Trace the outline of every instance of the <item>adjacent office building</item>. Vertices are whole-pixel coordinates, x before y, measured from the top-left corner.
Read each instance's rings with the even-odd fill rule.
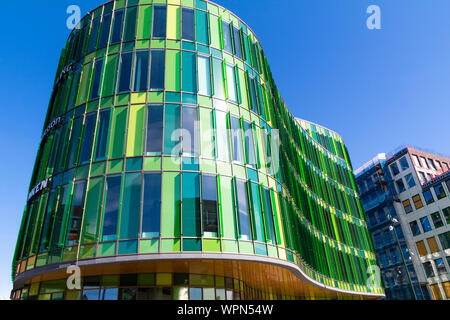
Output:
[[[422,149],[406,146],[389,155],[380,154],[355,172],[358,185],[368,220],[369,229],[373,238],[378,260],[383,277],[387,299],[450,299],[450,174],[449,170],[450,158],[421,150]]]
[[[210,2],[198,0],[116,0],[92,10],[71,33],[60,60],[36,161],[13,262],[13,299],[85,299],[89,300],[142,299],[376,299],[384,297],[383,288],[367,271],[376,267],[376,258],[347,150],[339,135],[323,127],[294,118],[279,95],[261,44],[248,26],[231,12]],[[67,286],[67,266],[80,267],[81,287]]]

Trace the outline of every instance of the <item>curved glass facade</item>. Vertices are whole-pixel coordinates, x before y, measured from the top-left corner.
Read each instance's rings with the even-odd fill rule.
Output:
[[[115,257],[128,265],[147,259],[147,266],[125,272],[132,274],[148,274],[158,260],[185,259],[188,266],[200,257],[206,261],[236,261],[236,269],[249,261],[264,261],[277,266],[273,272],[280,275],[264,285],[239,273],[229,276],[262,293],[254,297],[279,298],[291,297],[378,298],[383,296],[382,287],[372,285],[368,267],[376,265],[373,247],[358,194],[347,150],[340,136],[327,129],[303,120],[295,119],[282,100],[274,82],[261,44],[247,25],[229,11],[210,2],[198,0],[119,0],[109,2],[88,14],[70,36],[61,57],[34,170],[13,263],[15,283],[14,298],[33,297],[30,286],[43,280],[54,281],[65,278],[59,273],[63,265],[74,263],[88,268],[91,263],[108,265],[108,258]],[[287,269],[293,283],[302,278],[294,292],[287,292],[281,276]],[[227,276],[218,268],[205,273],[217,277]],[[200,267],[181,272],[205,274]],[[92,276],[104,276],[99,268]]]

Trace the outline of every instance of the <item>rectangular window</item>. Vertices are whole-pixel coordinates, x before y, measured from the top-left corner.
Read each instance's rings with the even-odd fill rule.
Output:
[[[141,230],[142,238],[156,238],[160,236],[161,214],[161,173],[149,173],[144,175],[144,191],[143,208],[142,225]]]
[[[181,150],[179,145],[180,141],[180,134],[175,132],[180,128],[180,105],[165,104],[165,115],[164,138],[164,154],[169,155],[176,155],[176,156],[180,155]]]
[[[448,225],[449,223],[450,225],[450,207],[448,207],[444,209],[443,210],[444,217]]]
[[[443,250],[446,250],[450,248],[450,231],[447,232],[439,235],[439,239],[441,243]]]
[[[110,158],[114,159],[115,158],[119,158],[123,157],[124,153],[124,139],[126,135],[127,107],[115,107],[114,110],[114,118],[112,130]]]
[[[232,102],[237,103],[237,99],[236,82],[235,71],[234,67],[227,65],[226,68],[227,83],[228,89],[228,99]]]
[[[432,277],[436,276],[435,275],[431,262],[428,261],[428,262],[423,263],[423,265],[426,275],[428,278]]]
[[[424,157],[420,157],[421,163],[423,168],[428,168],[429,170],[428,164],[425,158]]]
[[[244,127],[245,133],[244,131],[245,136],[246,156],[247,164],[254,168],[256,168],[256,162],[255,145],[253,135],[253,129],[250,123],[246,121],[244,121]]]
[[[416,184],[412,173],[409,174],[405,177],[406,181],[407,184],[409,188],[412,188],[416,186]]]
[[[182,111],[182,126],[183,130],[182,145],[182,149],[183,155],[192,156],[198,156],[199,151],[199,147],[198,138],[199,134],[198,129],[199,129],[198,122],[198,112],[196,108],[197,107],[183,106]]]
[[[231,54],[233,54],[232,43],[231,30],[230,25],[228,22],[222,21],[223,35],[223,49],[227,52]]]
[[[224,99],[224,87],[223,76],[222,61],[217,59],[213,58],[213,68],[214,88],[214,97],[222,99]]]
[[[404,183],[402,179],[400,179],[396,181],[396,185],[397,187],[398,193],[402,193],[402,192],[406,191],[406,189]]]
[[[68,226],[66,240],[66,246],[74,245],[78,243],[81,226],[85,196],[86,188],[86,180],[75,181],[74,187],[71,206]]]
[[[203,230],[205,237],[217,237],[219,232],[218,217],[218,206],[217,185],[216,176],[204,175],[202,177],[202,208]]]
[[[111,13],[110,13],[103,15],[103,20],[101,30],[99,42],[98,47],[99,49],[102,48],[106,47],[108,42],[111,25]]]
[[[91,52],[95,50],[96,48],[98,38],[99,24],[99,18],[98,18],[93,21],[91,30],[89,48],[89,52]]]
[[[136,36],[136,29],[137,11],[137,7],[129,7],[127,8],[126,17],[126,21],[125,25],[124,32],[123,42],[135,40]]]
[[[399,161],[400,165],[402,171],[404,171],[410,168],[409,167],[408,161],[406,157],[402,157]]]
[[[425,200],[427,204],[430,204],[434,202],[434,197],[430,189],[425,191],[424,190],[423,195]]]
[[[421,232],[417,221],[414,221],[410,223],[410,227],[413,235],[416,236],[421,234]]]
[[[120,229],[120,240],[129,239],[134,239],[138,238],[139,234],[140,207],[141,199],[142,177],[142,173],[129,173],[125,175],[125,179],[123,195],[123,201],[121,218]]]
[[[209,57],[201,56],[199,54],[198,59],[198,78],[199,94],[205,95],[207,96],[211,96],[211,81],[210,62]]]
[[[146,142],[146,155],[158,155],[162,153],[163,124],[163,105],[149,105],[148,108],[147,133]]]
[[[428,158],[428,163],[430,168],[436,170],[436,167],[434,162],[433,159]]]
[[[123,25],[124,13],[122,8],[121,10],[116,11],[115,10],[113,27],[111,39],[111,44],[115,44],[121,42]]]
[[[150,89],[153,90],[163,90],[164,88],[164,82],[165,60],[165,51],[163,50],[152,50],[151,53],[151,70]]]
[[[102,72],[103,60],[102,58],[98,59],[97,59],[94,65],[93,77],[92,81],[92,85],[90,97],[90,100],[94,100],[99,98],[100,94],[100,85]]]
[[[84,218],[83,222],[82,243],[96,242],[98,241],[98,237],[100,220],[101,206],[103,198],[104,184],[104,177],[99,177],[90,179],[86,202]]]
[[[404,203],[402,203],[406,214],[411,213],[413,211],[413,207],[412,209],[411,203],[409,199],[406,200],[402,202]]]
[[[249,89],[251,106],[251,110],[256,113],[258,113],[258,103],[257,99],[256,86],[255,84],[256,80],[252,77],[248,75],[247,80],[248,78],[248,85]]]
[[[197,42],[198,42],[205,45],[209,45],[208,22],[207,24],[207,13],[203,11],[197,10],[196,11],[196,34]]]
[[[255,183],[250,183],[252,210],[252,217],[254,233],[256,241],[264,242],[266,241],[265,234],[263,218],[262,209],[262,205],[259,186]]]
[[[250,240],[252,239],[250,227],[250,218],[248,210],[248,204],[247,187],[246,182],[236,179],[236,188],[237,208],[238,212],[239,230],[240,239],[246,240]]]
[[[183,196],[182,203],[182,218],[183,236],[188,237],[201,237],[201,228],[200,205],[200,181],[198,173],[183,173],[182,178],[182,192]]]
[[[443,226],[444,224],[441,217],[439,212],[436,212],[432,214],[431,215],[433,222],[435,228],[439,228]]]
[[[120,197],[122,178],[119,174],[118,176],[107,176],[106,182],[104,212],[103,222],[102,241],[111,241],[117,239],[117,232],[119,212]]]
[[[435,237],[429,237],[431,238],[427,238],[426,240],[430,249],[431,253],[436,253],[440,251],[440,250]]]
[[[412,198],[414,203],[414,205],[416,209],[417,210],[423,207],[423,205],[420,195],[418,195],[420,194],[416,195]]]
[[[184,40],[195,41],[195,25],[194,14],[194,10],[190,8],[184,8],[183,6],[182,11],[182,39]]]
[[[197,93],[196,66],[196,57],[195,53],[191,52],[183,51],[182,54],[182,91],[192,93]]]
[[[120,71],[118,89],[118,93],[122,93],[131,91],[130,90],[130,86],[131,78],[132,66],[133,52],[126,52],[121,54]]]
[[[140,91],[147,91],[148,85],[149,63],[149,50],[140,50],[136,51],[135,66],[134,82],[133,91],[137,92]]]
[[[446,183],[445,181],[447,188],[448,192],[450,193],[450,179],[448,179],[447,181],[446,179]]]
[[[442,199],[446,197],[446,194],[443,186],[441,182],[440,184],[434,187],[434,190],[436,194],[436,196],[438,200]]]
[[[240,120],[237,118],[232,116],[231,119],[231,129],[233,145],[233,160],[240,163],[244,163],[243,149],[242,140],[242,132],[240,124]]]
[[[224,113],[219,111],[215,111],[216,119],[216,125],[217,133],[216,131],[217,143],[217,155],[218,159],[224,161],[228,162],[230,157],[229,152],[229,137],[228,135],[229,133],[227,121],[227,115]]]
[[[162,198],[162,216],[161,233],[162,237],[179,237],[181,233],[181,200],[180,196],[181,192],[181,174],[176,172],[163,172],[163,179],[162,187],[163,185]]]
[[[417,155],[412,155],[414,163],[416,167],[421,167],[421,165],[419,159]]]
[[[101,160],[105,160],[107,156],[107,150],[109,133],[110,121],[110,116],[111,112],[108,108],[107,110],[102,110],[100,113],[97,135],[96,145],[95,158],[96,161]]]
[[[427,179],[424,173],[420,171],[418,171],[419,175],[419,179],[421,184],[424,184],[427,180]]]
[[[234,52],[236,56],[240,59],[242,59],[243,58],[242,53],[242,48],[240,32],[238,28],[233,27],[234,48]]]
[[[156,38],[164,38],[166,37],[167,21],[167,11],[166,6],[154,6],[154,10],[153,29],[153,37]]]
[[[425,245],[424,241],[420,241],[416,243],[416,244],[419,254],[421,257],[424,256],[428,255],[428,252]]]
[[[92,147],[94,134],[97,115],[96,113],[92,113],[87,115],[86,116],[85,124],[84,126],[83,141],[81,150],[80,159],[79,163],[82,164],[89,162],[91,158]]]
[[[431,225],[427,216],[423,217],[420,220],[424,233],[431,231],[432,229]]]
[[[445,275],[447,272],[444,261],[442,258],[441,258],[434,260],[438,274],[439,275]]]

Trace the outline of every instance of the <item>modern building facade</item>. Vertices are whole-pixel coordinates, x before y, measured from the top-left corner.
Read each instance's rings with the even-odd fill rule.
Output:
[[[450,158],[421,150],[422,149],[406,146],[389,155],[381,154],[355,172],[357,181],[366,213],[370,230],[374,241],[378,261],[382,271],[387,299],[450,299],[449,285],[450,227],[450,179],[449,172]]]
[[[377,299],[385,295],[373,272],[376,260],[347,150],[340,136],[325,128],[294,118],[280,97],[260,43],[248,26],[231,12],[210,2],[198,0],[117,0],[105,4],[90,12],[70,36],[60,60],[13,262],[14,299]],[[82,278],[80,288],[67,288],[67,266],[79,266]]]

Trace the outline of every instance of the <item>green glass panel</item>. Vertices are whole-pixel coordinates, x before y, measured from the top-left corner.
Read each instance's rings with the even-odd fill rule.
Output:
[[[136,37],[136,27],[137,11],[137,7],[129,7],[128,9],[127,7],[126,17],[126,21],[125,25],[123,41],[131,41],[135,39]]]
[[[213,75],[214,83],[213,81],[214,87],[214,97],[218,98],[223,99],[225,98],[224,91],[224,86],[223,69],[223,65],[222,61],[217,59],[213,58]]]
[[[181,177],[180,173],[168,172],[163,173],[163,177],[162,208],[162,229],[161,231],[162,237],[179,237],[181,232],[180,219],[181,221],[181,200],[180,196],[181,190]]]
[[[218,49],[221,49],[220,41],[219,30],[218,17],[215,16],[210,14],[209,17],[209,22],[211,41],[211,46],[212,46]]]
[[[104,182],[104,177],[99,177],[97,178],[90,179],[89,184],[86,202],[85,211],[83,222],[82,243],[85,243],[98,241],[98,231],[101,209],[100,211],[101,205],[103,192]]]
[[[110,158],[119,158],[123,157],[124,153],[124,143],[126,126],[127,116],[127,107],[114,108],[113,123],[111,141],[111,145]]]
[[[234,210],[234,203],[233,198],[232,179],[228,177],[220,176],[219,179],[219,191],[220,195],[219,199],[220,203],[219,205],[220,211],[221,223],[222,237],[225,238],[236,239],[236,220]]]
[[[144,134],[145,108],[144,104],[140,106],[134,105],[129,108],[128,129],[127,149],[126,156],[129,157],[142,156],[143,152]]]
[[[180,75],[181,65],[181,55],[180,51],[174,50],[166,50],[166,63],[165,78],[166,76],[165,89],[168,91],[181,91],[181,82],[180,84],[181,79]]]
[[[261,199],[259,191],[259,186],[254,183],[250,183],[251,197],[252,218],[255,239],[256,241],[265,242],[264,228],[262,212],[261,207]]]
[[[149,39],[151,34],[152,18],[152,6],[146,5],[141,5],[139,9],[139,20],[137,30],[137,38],[140,39]]]
[[[201,148],[201,154],[203,158],[214,159],[215,155],[215,143],[213,118],[213,114],[212,110],[204,108],[200,108],[200,126]]]

